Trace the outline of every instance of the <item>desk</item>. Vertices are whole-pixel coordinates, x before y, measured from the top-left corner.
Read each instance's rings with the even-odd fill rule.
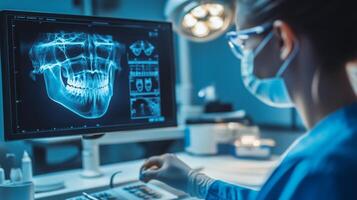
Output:
[[[185,153],[181,153],[177,156],[193,168],[203,167],[204,168],[202,172],[214,178],[234,183],[258,188],[266,179],[270,172],[274,169],[278,162],[278,158],[276,157],[270,161],[265,161],[245,160],[239,159],[229,156],[208,156],[202,157],[189,155]],[[138,178],[139,168],[145,160],[138,160],[134,161],[125,162],[102,166],[101,168],[104,173],[104,176],[98,178],[88,179],[84,179],[80,177],[80,170],[74,170],[56,173],[35,177],[35,179],[46,179],[44,180],[60,179],[65,180],[65,188],[60,190],[49,192],[36,194],[35,198],[40,200],[55,199],[62,199],[76,195],[83,191],[96,191],[107,188],[109,183],[109,177],[116,171],[120,170],[123,172],[116,177],[116,182],[123,182],[135,180]]]

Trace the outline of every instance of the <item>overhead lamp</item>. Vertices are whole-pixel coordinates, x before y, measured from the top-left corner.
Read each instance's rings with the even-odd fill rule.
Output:
[[[168,19],[173,22],[174,29],[179,33],[184,36],[194,41],[203,42],[211,40],[218,37],[226,31],[229,27],[233,21],[234,17],[235,9],[235,0],[168,0],[166,5],[165,12]]]

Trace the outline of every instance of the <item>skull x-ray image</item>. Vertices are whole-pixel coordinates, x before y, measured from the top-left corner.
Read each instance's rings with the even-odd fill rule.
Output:
[[[7,24],[2,26],[10,37],[5,51],[1,51],[2,60],[6,59],[8,63],[3,64],[3,83],[5,91],[3,97],[6,101],[4,105],[4,113],[9,115],[6,120],[14,133],[28,136],[35,135],[45,135],[52,136],[93,133],[102,133],[112,131],[161,126],[167,123],[173,125],[176,118],[175,105],[173,50],[171,25],[164,23],[115,19],[97,19],[84,17],[55,15],[49,17],[45,14],[41,15],[24,13],[20,15],[9,15]]]
[[[72,112],[86,119],[93,119],[102,117],[107,112],[113,93],[113,84],[117,72],[121,70],[120,65],[120,59],[124,51],[124,46],[118,42],[114,41],[111,35],[91,34],[80,32],[60,32],[56,33],[42,33],[30,50],[29,54],[33,67],[32,75],[36,81],[36,75],[43,75],[44,80],[48,97],[55,102],[63,106]]]

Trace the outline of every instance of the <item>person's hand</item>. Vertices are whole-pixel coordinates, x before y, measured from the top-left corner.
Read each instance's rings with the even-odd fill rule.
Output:
[[[154,156],[146,160],[140,170],[140,175],[139,179],[142,181],[147,182],[153,179],[155,179],[165,183],[175,188],[186,192],[188,188],[187,189],[189,178],[189,173],[191,170],[191,168],[173,154],[166,154],[159,156]]]

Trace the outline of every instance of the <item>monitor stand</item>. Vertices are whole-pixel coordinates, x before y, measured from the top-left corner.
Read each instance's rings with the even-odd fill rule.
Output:
[[[103,134],[99,134],[97,135],[83,136],[82,141],[82,167],[83,169],[81,175],[84,178],[94,178],[102,176],[103,174],[100,170],[100,166],[99,145],[99,138],[103,137],[105,135]]]
[[[82,147],[83,145],[82,154],[82,168],[81,177],[86,178],[94,178],[98,177],[103,176],[103,172],[100,169],[100,156],[99,149],[100,145],[119,144],[123,143],[140,142],[144,142],[165,140],[180,139],[184,137],[184,127],[169,127],[165,128],[155,128],[138,130],[128,131],[121,131],[107,134],[103,133],[92,135],[87,135],[82,137]]]

